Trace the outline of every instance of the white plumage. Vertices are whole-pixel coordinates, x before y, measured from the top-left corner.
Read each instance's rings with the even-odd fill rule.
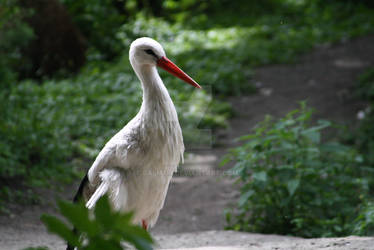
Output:
[[[83,185],[82,194],[88,208],[93,208],[100,197],[107,193],[114,208],[120,211],[134,211],[133,222],[146,228],[154,225],[163,206],[170,180],[181,159],[183,160],[184,147],[182,133],[176,110],[167,90],[158,74],[156,67],[157,65],[199,89],[199,85],[166,58],[165,53],[161,45],[153,39],[147,38],[139,38],[132,43],[130,48],[129,59],[134,70],[141,82],[143,91],[143,101],[139,112],[127,125],[109,140],[97,157],[87,174],[88,183]]]

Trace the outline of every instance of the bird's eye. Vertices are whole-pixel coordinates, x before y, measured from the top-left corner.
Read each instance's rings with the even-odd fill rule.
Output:
[[[146,49],[145,52],[150,55],[155,56],[157,59],[157,55],[153,52],[154,51],[150,49]]]

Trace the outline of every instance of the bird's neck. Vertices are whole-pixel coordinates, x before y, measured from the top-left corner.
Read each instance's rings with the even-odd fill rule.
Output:
[[[184,150],[183,137],[176,110],[167,90],[162,81],[155,66],[142,66],[140,67],[133,67],[142,84],[143,92],[143,101],[139,112],[137,116],[141,120],[142,128],[140,136],[146,141],[156,138],[158,143],[164,143],[166,152],[176,164],[177,165],[181,158],[183,162],[183,154]],[[162,144],[160,144],[160,149]]]
[[[178,120],[174,105],[167,90],[162,81],[159,75],[155,66],[144,65],[137,67],[133,67],[142,84],[143,92],[143,100],[142,105],[140,111],[143,119],[149,119],[153,120],[158,119],[170,121],[178,121]]]

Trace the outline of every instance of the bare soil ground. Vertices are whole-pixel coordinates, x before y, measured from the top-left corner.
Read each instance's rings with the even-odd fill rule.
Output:
[[[263,235],[221,231],[225,225],[223,210],[236,201],[238,194],[231,179],[222,175],[222,168],[217,167],[221,158],[228,148],[237,144],[233,139],[250,132],[251,128],[268,114],[278,117],[297,107],[299,101],[307,99],[309,106],[316,108],[318,117],[351,125],[355,124],[357,112],[365,108],[365,104],[354,99],[353,90],[358,76],[368,67],[374,65],[374,35],[331,46],[322,46],[303,56],[296,64],[266,66],[255,70],[254,81],[259,90],[256,95],[236,97],[229,99],[238,115],[230,121],[230,129],[220,136],[219,147],[192,152],[176,177],[172,180],[166,201],[158,222],[151,232],[157,240],[160,248],[181,248],[206,247],[201,249],[234,249],[234,247],[249,249],[374,249],[374,238],[356,237],[321,239],[304,239],[272,235]],[[0,217],[0,249],[19,249],[29,246],[47,245],[52,249],[63,249],[63,242],[48,234],[39,220],[41,213],[54,213],[53,195],[48,193],[51,201],[38,206],[13,207],[10,215]],[[70,198],[78,183],[74,183],[62,194],[62,198]]]

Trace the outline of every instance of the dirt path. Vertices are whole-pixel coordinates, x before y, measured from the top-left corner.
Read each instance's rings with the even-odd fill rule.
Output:
[[[199,232],[211,230],[222,230],[224,226],[223,210],[236,200],[238,194],[234,187],[231,179],[222,176],[218,165],[220,158],[228,147],[235,145],[234,138],[247,133],[258,122],[262,120],[265,114],[280,116],[297,107],[300,100],[308,100],[309,106],[315,107],[318,111],[317,115],[326,119],[343,122],[354,123],[358,111],[364,107],[364,103],[359,103],[353,98],[352,89],[359,74],[363,72],[366,67],[374,65],[374,35],[330,47],[321,47],[316,49],[311,53],[302,57],[298,63],[291,65],[274,65],[256,69],[254,81],[259,88],[258,95],[237,97],[229,100],[239,115],[230,121],[231,127],[225,135],[220,138],[221,147],[195,152],[181,169],[181,173],[173,178],[164,207],[160,214],[160,218],[152,233],[159,241],[162,248],[209,246],[243,246],[249,249],[369,249],[374,243],[372,238],[319,239],[314,240],[304,240],[296,238],[227,232]],[[49,204],[24,208],[17,206],[10,216],[0,216],[0,249],[18,249],[28,246],[47,245],[52,249],[62,249],[63,243],[54,237],[47,234],[43,226],[39,221],[40,214],[53,212]],[[70,198],[71,191],[65,193],[63,198]],[[225,244],[219,244],[223,238]],[[76,184],[70,188],[75,189]]]

